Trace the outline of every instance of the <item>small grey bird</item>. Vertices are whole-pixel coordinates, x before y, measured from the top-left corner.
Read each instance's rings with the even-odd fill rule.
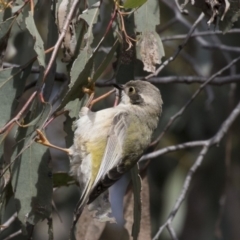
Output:
[[[115,107],[105,109],[97,112],[93,112],[87,107],[82,108],[79,115],[81,117],[76,122],[76,128],[74,138],[74,143],[70,150],[71,174],[78,180],[82,190],[80,200],[78,204],[78,215],[80,215],[85,205],[92,202],[102,193],[121,177],[125,173],[135,165],[145,150],[150,144],[153,132],[157,127],[160,115],[162,111],[162,99],[158,88],[146,81],[135,80],[121,86],[122,92],[121,102]]]

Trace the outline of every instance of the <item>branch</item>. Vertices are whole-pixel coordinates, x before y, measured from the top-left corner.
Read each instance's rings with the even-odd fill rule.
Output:
[[[12,234],[11,234],[7,237],[2,240],[9,240],[15,237],[16,236],[20,235],[22,232],[21,228],[20,230],[17,231]]]
[[[140,161],[143,161],[155,158],[168,153],[172,152],[189,148],[198,147],[199,147],[204,145],[206,141],[191,141],[193,142],[188,142],[181,144],[170,146],[167,147],[150,153],[146,154],[141,157]]]
[[[238,57],[233,60],[227,65],[221,69],[216,73],[211,76],[208,80],[201,85],[197,91],[193,94],[191,98],[176,114],[171,117],[163,131],[160,135],[151,145],[156,145],[161,139],[166,132],[170,127],[175,120],[182,115],[184,111],[188,108],[195,98],[198,96],[202,89],[214,79],[228,69],[238,61],[240,60],[240,57]]]
[[[205,31],[194,33],[189,37],[192,38],[202,36],[219,35],[223,35],[223,32],[218,30],[219,31]],[[169,41],[185,39],[187,36],[187,34],[179,34],[181,35],[177,35],[171,36],[161,37],[162,42]],[[226,34],[231,34],[240,33],[240,29],[232,29],[230,30],[224,34],[228,35]]]
[[[154,84],[163,84],[180,83],[189,84],[200,83],[204,83],[209,79],[208,77],[196,76],[166,76],[164,77],[154,77],[149,79],[148,81]],[[233,75],[221,77],[217,77],[208,84],[215,85],[221,85],[233,83],[238,83],[240,80],[240,74],[235,74],[237,75]],[[145,77],[136,77],[136,79],[142,79]]]
[[[0,226],[0,231],[2,231],[9,227],[15,220],[17,217],[17,213],[14,213],[6,222],[1,225]]]
[[[162,70],[165,67],[171,62],[175,60],[175,59],[183,48],[185,47],[193,32],[199,23],[203,18],[204,17],[204,13],[201,13],[197,20],[195,22],[190,29],[187,36],[184,41],[178,48],[175,52],[173,56],[172,56],[161,64],[161,66],[153,73],[145,77],[146,81],[147,80],[152,77],[158,75]]]
[[[173,220],[179,209],[186,196],[186,194],[189,188],[192,178],[193,175],[201,164],[204,158],[210,147],[216,144],[218,144],[227,132],[240,113],[240,101],[228,117],[223,123],[216,134],[211,138],[202,142],[203,147],[198,156],[195,162],[190,169],[185,179],[181,193],[178,198],[166,222],[161,226],[156,234],[153,239],[153,240],[157,240],[159,237],[164,228],[166,227],[170,228]]]
[[[65,36],[71,20],[72,20],[73,15],[78,4],[80,0],[74,0],[74,1],[71,7],[67,17],[64,25],[62,29],[62,31],[55,45],[50,59],[46,69],[44,73],[43,81],[45,81],[46,77],[50,70],[54,62],[57,55],[59,49]]]
[[[178,238],[176,234],[174,228],[173,230],[172,224],[168,224],[170,225],[167,225],[167,228],[172,239],[174,240],[178,240]]]
[[[233,47],[227,46],[223,44],[207,44],[203,45],[203,48],[210,49],[210,50],[213,49],[217,49],[225,51],[239,53],[240,51],[240,47]]]
[[[4,133],[13,123],[18,122],[21,117],[25,111],[31,103],[35,97],[37,93],[37,91],[34,91],[27,101],[26,102],[22,108],[14,118],[10,120],[7,124],[0,129],[0,134]]]
[[[201,164],[203,159],[209,148],[209,145],[205,145],[202,149],[193,165],[190,169],[185,179],[185,180],[181,193],[176,202],[173,209],[170,214],[166,222],[161,226],[156,234],[153,239],[153,240],[157,240],[164,229],[165,227],[170,226],[171,226],[173,220],[181,205],[185,198],[187,192],[193,175],[197,169]]]

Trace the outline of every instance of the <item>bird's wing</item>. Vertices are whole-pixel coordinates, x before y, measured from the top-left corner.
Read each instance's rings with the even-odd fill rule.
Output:
[[[75,211],[73,224],[72,225],[72,229],[73,229],[81,214],[83,210],[86,203],[90,203],[94,200],[103,192],[117,180],[120,178],[125,171],[121,168],[122,162],[123,150],[123,146],[128,128],[129,122],[130,121],[129,116],[127,112],[120,112],[113,118],[112,125],[109,133],[105,150],[98,173],[96,177],[94,183],[90,178],[83,190]]]
[[[121,112],[115,116],[113,120],[111,128],[109,133],[105,150],[98,173],[92,187],[91,195],[88,202],[92,202],[96,197],[109,187],[117,180],[121,177],[124,172],[125,171],[121,171],[121,167],[123,156],[123,145],[125,141],[126,134],[128,130],[129,120],[130,122],[129,116],[127,112]]]

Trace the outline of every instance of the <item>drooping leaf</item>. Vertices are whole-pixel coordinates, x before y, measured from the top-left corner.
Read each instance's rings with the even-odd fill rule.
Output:
[[[30,33],[32,35],[35,42],[34,45],[34,49],[37,54],[37,58],[40,65],[45,67],[45,55],[43,41],[39,33],[35,24],[34,18],[31,11],[29,14],[25,21],[26,21],[26,26]]]
[[[81,99],[83,95],[82,88],[84,85],[88,85],[88,77],[90,77],[93,69],[94,58],[100,46],[100,43],[99,46],[95,48],[94,52],[92,52],[92,50],[90,46],[92,42],[93,37],[92,28],[96,20],[99,13],[99,2],[98,2],[92,6],[88,9],[84,11],[81,17],[86,20],[89,27],[86,36],[86,44],[84,48],[80,53],[74,62],[72,66],[70,74],[71,78],[71,83],[70,81],[69,89],[61,104],[59,108],[61,108],[65,106],[68,102],[73,100],[77,98]]]
[[[49,162],[50,158],[48,152],[46,152],[46,148],[34,142],[35,130],[37,128],[41,129],[51,113],[51,105],[47,104],[40,104],[35,102],[25,121],[28,122],[35,118],[40,114],[41,116],[36,124],[27,128],[19,128],[19,129],[16,141],[17,143],[12,159],[14,163],[12,167],[12,183],[16,205],[17,206],[18,216],[23,225],[23,232],[25,229],[24,227],[27,222],[33,225],[39,221],[49,217],[51,213],[52,187],[53,187],[51,170],[49,167]]]
[[[164,49],[160,38],[158,34],[154,31],[150,32],[146,31],[145,33],[144,31],[137,45],[137,58],[141,60],[142,61],[144,66],[143,70],[147,71],[148,72],[155,72],[156,68],[157,65],[161,63],[161,60],[164,55]]]
[[[135,8],[139,7],[144,4],[147,0],[127,0],[125,1],[123,6],[125,7],[123,8]]]
[[[16,17],[12,17],[3,22],[0,22],[0,68],[2,68],[2,66],[3,60],[5,56],[5,52],[7,47],[8,40],[11,30],[12,27],[14,22],[15,22]]]
[[[110,50],[105,57],[102,62],[98,67],[96,70],[96,71],[93,77],[93,81],[95,82],[101,75],[105,70],[109,64],[110,64],[114,57],[114,55],[118,46],[119,46],[119,42],[117,39],[113,44]]]
[[[8,33],[12,26],[15,21],[16,17],[13,17],[9,18],[5,21],[4,22],[0,22],[0,42],[2,38]]]
[[[12,110],[15,109],[16,105],[15,99],[21,94],[25,85],[25,82],[30,73],[31,68],[32,64],[30,64],[25,70],[23,74],[22,75],[22,70],[20,67],[16,67],[4,69],[0,71],[0,98],[1,102],[0,107],[0,112],[5,114],[1,114],[0,123],[0,128],[1,128],[5,125],[12,115]]]
[[[50,1],[46,3],[45,4],[48,10],[48,28],[47,26],[48,31],[46,45],[46,49],[48,49],[55,45],[56,41],[57,43],[58,32],[54,17],[53,6],[51,8],[51,4],[55,4],[51,1]],[[44,90],[43,94],[45,101],[48,101],[52,93],[52,91],[54,84],[56,69],[56,62],[54,62],[45,79],[45,83]],[[46,63],[48,63],[52,55],[48,54],[46,56]]]
[[[136,27],[136,31],[138,32],[155,31],[156,27],[156,25],[159,25],[160,23],[160,19],[159,4],[157,1],[153,0],[149,0],[144,4],[140,7],[140,8],[136,10],[134,14]]]
[[[132,234],[133,240],[137,240],[140,231],[141,215],[141,209],[142,211],[141,202],[141,179],[139,174],[138,165],[136,164],[131,170],[131,177],[133,185],[134,203],[134,211],[133,216],[134,214],[134,220],[132,228]]]
[[[100,45],[99,45],[97,49],[96,48],[85,66],[83,66],[85,62],[81,60],[80,57],[74,62],[71,73],[72,73],[72,79],[75,79],[74,83],[70,84],[69,88],[70,88],[58,109],[62,109],[65,105],[69,103],[72,108],[72,104],[68,102],[75,100],[77,98],[81,99],[84,95],[83,91],[82,90],[83,87],[88,85],[88,77],[90,77],[91,72],[93,65],[94,58]],[[100,65],[94,74],[92,79],[94,83],[97,79],[101,74],[102,74],[105,69],[105,65],[106,66],[111,62],[118,44],[117,40],[111,48],[109,52],[103,60],[102,64]],[[79,74],[79,68],[83,70]],[[67,109],[74,110],[71,108],[67,107]],[[79,109],[74,111],[75,112],[80,110],[80,107]],[[77,64],[77,60],[78,61],[80,65]],[[73,104],[76,106],[77,102]],[[87,54],[85,52],[85,58]],[[80,55],[82,56],[80,52]]]
[[[80,17],[85,20],[88,25],[88,30],[84,37],[85,41],[86,41],[86,45],[83,50],[82,50],[73,64],[70,75],[71,75],[71,81],[70,88],[74,82],[78,79],[79,75],[84,69],[85,66],[87,66],[87,63],[92,53],[91,45],[93,40],[93,32],[92,34],[93,25],[96,23],[97,17],[99,13],[99,1],[98,4],[95,4],[81,14]]]
[[[70,176],[68,172],[57,172],[53,174],[53,187],[58,188],[56,187],[68,186],[76,183],[75,182],[75,181],[72,176]]]
[[[134,17],[135,15],[136,31],[140,34],[139,39],[137,43],[137,58],[143,62],[145,71],[154,72],[156,68],[156,65],[161,63],[161,58],[165,55],[163,47],[161,40],[159,36],[155,30],[157,25],[160,23],[159,4],[156,0],[149,0],[134,12]]]
[[[83,21],[82,21],[78,19],[79,13],[80,10],[81,12],[81,1],[79,1],[79,3],[74,15],[70,22],[69,27],[63,31],[65,31],[65,35],[62,44],[63,53],[63,57],[61,60],[64,62],[69,62],[71,61],[78,55],[80,48],[83,36],[84,30],[85,32]],[[62,33],[68,15],[70,10],[73,3],[73,0],[60,0],[62,1],[58,1],[56,8],[56,15],[58,31]]]

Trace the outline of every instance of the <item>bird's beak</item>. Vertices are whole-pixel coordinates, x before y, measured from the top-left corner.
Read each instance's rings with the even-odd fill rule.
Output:
[[[123,90],[124,89],[123,85],[115,83],[112,85],[119,90]]]

